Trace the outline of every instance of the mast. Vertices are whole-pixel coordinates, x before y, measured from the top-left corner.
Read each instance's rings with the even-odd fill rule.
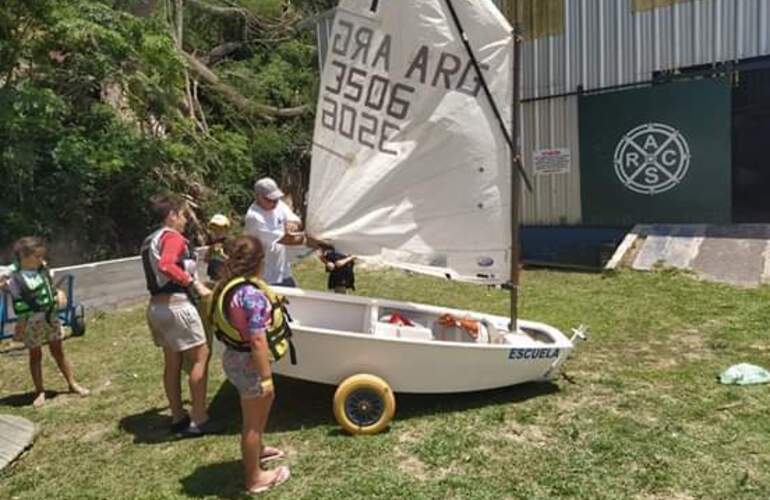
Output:
[[[511,149],[512,153],[518,150],[518,145],[514,142],[514,138],[509,131],[506,126],[500,110],[492,95],[485,77],[470,44],[468,36],[457,14],[452,0],[445,0],[450,12],[451,16],[460,36],[460,40],[464,47],[474,68],[478,79],[495,117],[501,132],[507,143]],[[520,162],[517,162],[519,175],[515,176],[522,179],[529,191],[532,191],[532,186]],[[514,67],[518,63],[514,60]]]
[[[521,39],[519,35],[518,24],[514,17],[513,42],[513,86],[511,132],[507,129],[501,114],[488,86],[486,80],[471,46],[467,35],[458,16],[451,0],[445,0],[455,25],[460,33],[460,38],[468,54],[503,135],[508,143],[511,153],[511,191],[510,195],[511,207],[511,254],[510,271],[511,287],[510,310],[510,323],[511,333],[517,330],[517,306],[519,279],[519,198],[522,180],[531,193],[532,186],[523,168],[520,155],[520,131],[519,118],[520,98],[519,94],[520,80],[520,65],[519,56]]]
[[[510,328],[512,333],[517,330],[518,308],[518,292],[520,279],[519,264],[520,259],[519,228],[521,181],[521,173],[523,169],[520,152],[520,94],[520,46],[521,40],[518,22],[514,20],[514,25],[512,33],[513,41],[513,64],[511,124],[512,130],[511,159],[511,190],[510,194],[511,206],[511,228],[510,277],[511,281],[510,312]]]

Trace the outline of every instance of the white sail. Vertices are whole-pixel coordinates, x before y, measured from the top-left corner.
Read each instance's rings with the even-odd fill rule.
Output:
[[[307,226],[314,236],[333,242],[338,250],[385,264],[468,281],[500,282],[509,279],[510,253],[510,193],[511,157],[509,148],[445,0],[342,0],[338,7],[321,82],[314,135]],[[451,0],[494,99],[509,128],[512,93],[513,43],[510,26],[490,0]]]

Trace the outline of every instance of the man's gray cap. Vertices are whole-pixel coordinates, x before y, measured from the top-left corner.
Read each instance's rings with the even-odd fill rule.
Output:
[[[284,194],[273,179],[268,177],[263,177],[255,182],[254,187],[254,191],[257,196],[264,197],[274,201],[282,198]]]

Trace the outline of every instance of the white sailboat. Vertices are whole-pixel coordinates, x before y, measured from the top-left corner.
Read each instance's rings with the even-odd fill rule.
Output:
[[[519,280],[511,265],[515,241],[517,189],[511,122],[498,111],[513,109],[515,45],[511,27],[490,0],[342,0],[337,8],[319,94],[312,158],[307,230],[316,237],[332,242],[339,251],[373,262],[454,279],[489,284]],[[288,298],[299,363],[277,362],[275,372],[295,378],[339,386],[334,401],[335,417],[351,433],[372,434],[386,427],[395,412],[394,393],[445,393],[475,391],[552,378],[568,357],[582,331],[570,340],[559,330],[545,324],[515,318],[515,293],[512,293],[512,318],[428,305],[284,288],[276,290]]]

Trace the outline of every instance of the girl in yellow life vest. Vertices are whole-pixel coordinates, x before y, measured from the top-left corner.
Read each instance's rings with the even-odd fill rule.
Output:
[[[72,392],[85,397],[90,392],[75,381],[71,366],[65,357],[62,344],[62,326],[56,312],[63,299],[60,292],[54,288],[45,261],[46,249],[41,239],[34,237],[24,237],[15,242],[14,249],[17,259],[12,268],[12,275],[0,284],[0,288],[8,290],[13,300],[13,306],[17,319],[14,339],[23,343],[29,351],[29,366],[35,389],[35,396],[32,406],[42,406],[45,402],[42,368],[42,346],[47,343],[57,365]]]
[[[227,257],[221,270],[220,281],[213,295],[215,329],[220,330],[218,336],[225,339],[221,330],[228,330],[222,361],[226,376],[239,392],[243,423],[241,445],[246,491],[253,494],[263,492],[286,481],[290,474],[288,466],[283,466],[270,470],[263,469],[262,463],[284,457],[283,451],[272,447],[264,446],[262,438],[274,396],[271,363],[271,351],[266,333],[274,331],[273,322],[276,318],[266,285],[258,279],[262,268],[264,253],[260,240],[251,236],[239,236],[228,243],[225,252]]]

